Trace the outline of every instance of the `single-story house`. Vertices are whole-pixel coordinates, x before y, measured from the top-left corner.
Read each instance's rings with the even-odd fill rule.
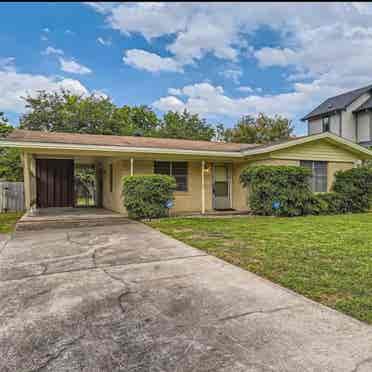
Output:
[[[24,166],[24,178],[26,207],[46,208],[51,207],[75,207],[74,188],[74,165],[79,164],[94,164],[96,169],[97,189],[97,206],[126,214],[122,198],[122,177],[130,175],[143,175],[156,173],[172,175],[176,178],[177,186],[174,205],[172,211],[179,214],[192,212],[203,213],[215,210],[228,210],[247,211],[247,190],[241,186],[239,179],[242,169],[248,166],[263,164],[278,165],[302,165],[311,168],[313,173],[312,184],[314,192],[324,192],[330,189],[336,171],[354,167],[366,160],[372,159],[372,152],[353,142],[329,132],[286,140],[264,145],[214,142],[159,138],[80,134],[19,130],[15,130],[6,137],[0,140],[0,147],[12,147],[21,149]]]

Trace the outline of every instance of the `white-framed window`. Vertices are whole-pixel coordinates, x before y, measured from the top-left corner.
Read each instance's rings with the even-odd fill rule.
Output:
[[[173,162],[167,161],[154,161],[154,173],[157,174],[169,175],[175,177],[176,181],[176,191],[188,191],[188,162],[177,161]]]
[[[310,180],[310,185],[313,192],[327,192],[328,186],[327,166],[327,162],[323,161],[316,161],[302,160],[300,162],[300,166],[305,167],[311,169],[312,173]]]
[[[330,119],[327,115],[327,117],[323,117],[322,120],[322,131],[325,132],[330,132]]]

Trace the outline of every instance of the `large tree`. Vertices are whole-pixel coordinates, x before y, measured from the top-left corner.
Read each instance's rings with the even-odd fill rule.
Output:
[[[20,153],[18,149],[10,148],[0,148],[0,179],[8,181],[23,181],[23,173],[21,161]],[[0,137],[3,137],[13,130],[13,127],[9,123],[7,119],[4,115],[4,113],[0,112]]]
[[[160,128],[158,131],[157,135],[161,137],[172,138],[188,139],[197,140],[205,140],[210,141],[215,135],[215,129],[211,124],[207,123],[205,119],[201,119],[197,114],[192,114],[185,110],[182,113],[170,111],[165,114],[162,119],[160,123]]]
[[[50,93],[45,91],[39,91],[36,96],[25,96],[26,107],[29,111],[20,118],[20,127],[25,129],[34,130],[71,132],[95,134],[130,135],[136,134],[149,135],[156,129],[158,122],[156,115],[151,109],[145,106],[134,107],[126,106],[119,108],[108,98],[94,95],[87,96],[77,95],[63,89],[61,92]]]
[[[225,130],[224,136],[226,141],[245,143],[267,143],[283,139],[289,139],[294,129],[290,120],[281,116],[277,116],[271,117],[261,113],[256,118],[250,115],[243,116],[233,128]]]

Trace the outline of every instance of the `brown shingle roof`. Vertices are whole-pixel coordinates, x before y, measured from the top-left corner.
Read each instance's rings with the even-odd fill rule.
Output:
[[[176,139],[159,138],[149,137],[125,136],[101,135],[54,132],[48,132],[24,130],[15,129],[7,137],[8,140],[27,142],[56,143],[63,144],[89,145],[106,146],[132,147],[153,148],[176,149],[184,150],[207,151],[236,152],[259,146],[258,144],[227,143],[221,142],[203,141]]]

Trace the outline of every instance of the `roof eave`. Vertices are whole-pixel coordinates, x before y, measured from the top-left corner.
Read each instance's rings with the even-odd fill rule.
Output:
[[[23,149],[33,149],[56,150],[99,151],[106,152],[129,153],[150,153],[176,155],[212,156],[221,157],[241,157],[243,156],[241,151],[224,151],[202,150],[179,149],[169,148],[143,147],[134,147],[130,146],[126,147],[122,146],[92,145],[74,144],[58,143],[44,142],[22,141],[0,139],[0,147],[7,147]]]

